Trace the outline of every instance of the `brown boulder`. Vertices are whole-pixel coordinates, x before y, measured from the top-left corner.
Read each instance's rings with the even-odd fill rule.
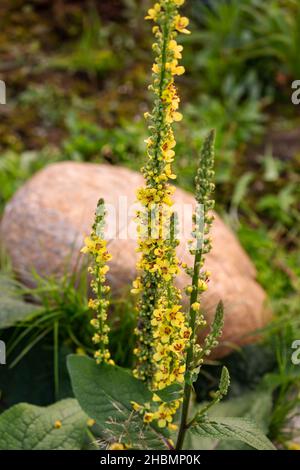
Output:
[[[96,204],[99,197],[104,197],[107,204],[117,205],[119,196],[127,196],[128,207],[135,202],[135,189],[143,184],[141,176],[137,173],[121,167],[84,163],[64,162],[51,165],[39,172],[18,191],[6,207],[1,226],[1,239],[12,260],[14,268],[24,282],[29,284],[33,281],[31,274],[33,269],[43,276],[60,275],[78,265],[78,253],[83,244],[84,235],[89,234]],[[270,312],[265,306],[266,294],[255,280],[255,269],[234,235],[217,215],[212,228],[213,249],[207,257],[205,266],[212,274],[209,289],[203,296],[203,304],[208,320],[212,318],[217,303],[222,300],[225,307],[225,325],[222,339],[223,348],[219,353],[227,352],[225,345],[231,343],[239,345],[254,341],[254,336],[249,334],[263,327],[270,318]],[[137,255],[135,251],[136,242],[132,239],[113,239],[108,244],[113,257],[109,274],[109,279],[115,291],[127,284],[135,277],[135,266]],[[174,196],[176,203],[194,204],[193,196],[177,188]],[[186,248],[186,240],[180,240],[179,257],[191,265],[191,256]],[[182,274],[177,281],[182,288],[187,282],[186,274]],[[124,220],[119,222],[118,233],[122,232]]]

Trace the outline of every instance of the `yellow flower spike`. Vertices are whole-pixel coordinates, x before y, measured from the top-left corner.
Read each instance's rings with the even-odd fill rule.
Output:
[[[138,344],[134,352],[137,357],[137,364],[134,375],[144,381],[152,391],[161,390],[174,383],[182,383],[185,371],[185,352],[190,336],[187,319],[180,307],[181,295],[174,285],[174,281],[179,272],[178,260],[176,254],[177,243],[175,231],[175,216],[172,209],[174,188],[169,183],[176,178],[171,165],[174,160],[176,143],[172,127],[172,123],[181,121],[182,115],[179,111],[180,99],[175,83],[175,77],[184,73],[184,67],[179,64],[183,48],[176,40],[180,29],[186,33],[187,20],[178,14],[178,7],[185,3],[181,0],[160,0],[148,12],[147,18],[158,22],[153,29],[155,37],[153,48],[155,56],[153,68],[153,80],[149,89],[154,93],[155,97],[153,110],[144,117],[152,119],[149,128],[149,137],[146,141],[146,149],[147,161],[143,169],[145,185],[137,191],[137,198],[142,208],[137,214],[138,232],[138,246],[137,251],[141,253],[137,266],[139,274],[132,287],[132,293],[141,294],[138,306],[139,317],[137,329]],[[165,404],[153,393],[152,407],[147,408],[144,418],[145,423],[153,419],[163,428],[171,423],[179,403]],[[159,405],[158,410],[153,412],[154,405]]]
[[[91,255],[94,263],[89,267],[89,272],[93,277],[91,284],[92,289],[96,299],[89,299],[88,306],[93,312],[95,318],[91,319],[90,323],[96,330],[92,338],[93,343],[98,346],[94,356],[98,364],[104,362],[112,364],[113,362],[110,357],[110,353],[107,347],[108,343],[108,338],[109,328],[107,324],[107,310],[109,303],[106,297],[109,290],[109,286],[105,285],[106,275],[109,269],[106,263],[111,259],[111,255],[107,251],[107,244],[104,238],[104,233],[105,214],[104,201],[100,199],[96,208],[95,219],[90,236],[85,238],[85,246],[82,251]]]

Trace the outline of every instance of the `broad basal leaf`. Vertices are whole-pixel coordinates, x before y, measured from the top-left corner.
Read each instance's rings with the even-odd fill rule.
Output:
[[[196,424],[190,428],[190,432],[194,433],[200,436],[219,440],[228,439],[241,441],[258,450],[274,450],[275,448],[271,442],[253,422],[244,418],[213,418]]]
[[[95,361],[85,356],[71,355],[68,359],[68,367],[70,374],[74,393],[84,411],[100,425],[107,435],[108,439],[114,435],[118,436],[122,435],[124,439],[128,439],[131,442],[138,448],[150,448],[155,449],[166,448],[165,441],[158,430],[149,425],[145,425],[140,417],[133,409],[131,402],[133,401],[139,404],[143,404],[152,400],[152,393],[148,390],[142,382],[136,379],[128,372],[122,368],[106,364],[97,365]]]
[[[66,399],[47,407],[40,407],[24,403],[18,404],[14,406],[0,415],[0,450],[79,450],[83,447],[86,428],[87,417],[80,407],[75,399]]]

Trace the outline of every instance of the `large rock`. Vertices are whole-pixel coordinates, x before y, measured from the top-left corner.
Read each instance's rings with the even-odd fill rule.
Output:
[[[49,166],[38,173],[18,191],[6,207],[1,226],[1,238],[11,258],[15,270],[24,282],[30,284],[32,280],[32,271],[36,270],[41,276],[60,275],[78,267],[78,256],[85,235],[89,233],[97,200],[101,197],[105,198],[106,203],[118,207],[119,197],[127,196],[128,207],[135,202],[135,189],[144,182],[139,174],[124,168],[86,163],[63,162]],[[239,345],[254,341],[253,332],[263,327],[270,318],[270,311],[265,307],[266,294],[255,280],[256,270],[233,234],[216,214],[212,229],[213,248],[206,260],[206,267],[212,274],[209,289],[203,296],[203,304],[208,320],[212,318],[217,304],[222,298],[225,308],[225,325],[222,339],[223,348],[219,353],[227,352],[226,345],[233,344]],[[135,266],[137,255],[135,251],[136,243],[134,239],[112,239],[108,245],[113,257],[109,278],[115,292],[130,282],[135,276]],[[190,205],[194,203],[193,196],[177,188],[175,195],[176,203]],[[184,262],[191,264],[191,256],[186,248],[186,240],[182,240],[178,251]],[[186,274],[182,274],[178,280],[179,287],[187,284]],[[124,220],[119,222],[118,231],[124,237]]]

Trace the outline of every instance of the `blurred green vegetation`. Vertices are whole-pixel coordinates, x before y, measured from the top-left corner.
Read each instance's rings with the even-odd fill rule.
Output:
[[[259,281],[266,290],[276,318],[264,333],[264,346],[236,352],[230,362],[237,395],[266,379],[266,374],[273,374],[274,407],[270,425],[271,435],[283,445],[287,438],[282,431],[286,418],[293,411],[283,402],[286,396],[296,397],[300,378],[300,370],[294,373],[288,360],[292,338],[300,338],[300,248],[299,244],[300,226],[300,108],[291,104],[291,81],[300,78],[299,46],[300,42],[300,4],[298,0],[187,0],[184,10],[191,20],[191,35],[184,38],[186,74],[178,80],[182,100],[183,122],[177,125],[177,184],[193,192],[193,181],[203,137],[210,128],[216,128],[216,187],[217,209],[235,232],[256,266]],[[0,108],[0,211],[17,189],[33,174],[48,163],[67,159],[125,165],[136,170],[142,165],[145,153],[144,140],[148,132],[143,117],[152,100],[146,88],[150,80],[152,28],[143,19],[151,0],[75,1],[4,1],[0,5],[1,26],[0,39],[2,54],[0,78],[6,81],[8,93],[7,105]],[[58,372],[52,366],[63,361],[66,352],[82,345],[89,350],[88,340],[82,333],[81,315],[85,317],[86,308],[84,292],[73,289],[69,278],[58,287],[53,280],[40,280],[37,290],[29,294],[42,309],[33,319],[5,332],[12,343],[21,331],[23,335],[15,350],[15,362],[21,357],[25,369],[30,366],[30,349],[41,346],[35,341],[43,332],[48,340],[45,353],[53,369],[45,383],[54,383],[54,391],[43,398],[35,396],[29,401],[43,404],[53,401],[57,387]],[[132,302],[126,294],[114,304],[112,344],[119,363],[128,367],[132,359],[133,335],[134,315]],[[2,407],[28,398],[26,388],[7,402],[5,392]],[[7,391],[17,375],[10,371],[0,388]],[[262,370],[251,369],[250,357],[266,363]],[[218,365],[208,365],[206,370],[211,379],[218,374]],[[199,398],[204,398],[211,387],[203,385]],[[40,374],[43,368],[42,364],[35,364]],[[293,398],[293,410],[299,403]],[[57,331],[57,320],[63,327]]]

